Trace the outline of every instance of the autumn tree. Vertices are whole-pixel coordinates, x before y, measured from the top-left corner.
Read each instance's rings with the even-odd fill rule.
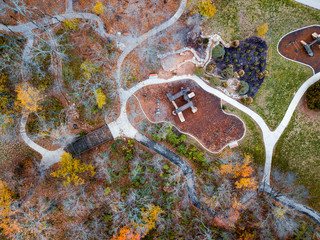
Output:
[[[40,91],[32,86],[26,82],[19,84],[17,88],[16,88],[18,104],[22,109],[23,112],[28,113],[35,112],[39,109],[42,98]]]
[[[265,23],[264,24],[258,27],[257,28],[257,36],[262,38],[265,39],[265,34],[268,32],[269,28],[268,30],[268,25],[269,24]]]
[[[199,0],[198,7],[199,12],[203,17],[208,18],[212,18],[216,12],[216,10],[215,6],[212,2],[211,0],[201,0],[200,2]]]
[[[84,179],[83,179],[78,175],[87,171],[91,172],[91,176],[94,176],[95,172],[93,166],[91,165],[83,164],[77,159],[73,158],[71,154],[66,152],[65,151],[61,157],[60,166],[60,168],[54,172],[53,171],[50,175],[54,177],[62,177],[64,178],[63,183],[64,187],[72,183],[75,185],[84,184]]]
[[[126,226],[122,228],[121,229],[117,234],[113,236],[111,240],[139,240],[141,238],[139,234],[138,233],[134,233],[132,229],[127,226]]]
[[[106,103],[106,96],[100,88],[96,89],[94,92],[95,94],[98,107],[98,108],[102,109],[103,107]]]
[[[14,220],[10,217],[15,213],[11,210],[11,206],[13,202],[14,198],[14,192],[8,187],[6,183],[0,180],[0,227],[5,235],[9,235],[11,234],[19,231],[19,226],[16,220]]]
[[[66,29],[77,31],[79,30],[79,22],[82,20],[78,19],[68,19],[64,21],[63,20],[63,24]]]
[[[92,11],[98,15],[104,12],[105,8],[105,6],[99,1],[97,1],[97,2],[93,8]]]
[[[235,184],[236,188],[240,189],[244,189],[253,190],[257,189],[257,182],[254,176],[253,175],[253,169],[251,165],[251,160],[249,155],[245,155],[243,163],[236,162],[235,164],[222,164],[220,167],[220,174],[223,175],[230,175],[236,180]]]

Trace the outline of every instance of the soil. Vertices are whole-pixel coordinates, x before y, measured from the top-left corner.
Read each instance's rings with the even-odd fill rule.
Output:
[[[310,43],[313,39],[311,34],[315,32],[320,34],[320,26],[314,26],[292,32],[285,36],[279,43],[278,49],[280,53],[284,56],[288,58],[308,65],[312,67],[316,73],[320,71],[320,48],[320,44],[314,44],[311,48],[312,51],[314,51],[314,56],[312,57],[309,56],[302,46],[300,42],[302,40],[306,42],[306,43]],[[289,43],[295,41],[295,42],[290,44]],[[297,48],[301,48],[298,50],[297,52]]]
[[[211,151],[216,152],[220,151],[224,146],[231,142],[238,140],[243,136],[245,129],[244,125],[240,119],[234,116],[228,115],[223,112],[221,108],[221,100],[211,94],[206,92],[194,82],[190,80],[184,80],[178,82],[147,86],[139,90],[136,95],[138,98],[145,113],[150,120],[154,122],[170,122],[174,125],[181,131],[190,134],[199,140],[205,147]],[[172,115],[174,107],[167,97],[165,92],[170,91],[174,94],[180,91],[181,87],[187,88],[188,87],[195,93],[195,97],[191,99],[198,110],[196,113],[192,113],[191,109],[188,109],[183,112],[186,121],[182,123],[177,116]],[[182,106],[186,103],[182,97],[175,101],[178,106]],[[157,106],[157,99],[159,102],[161,115],[156,115]]]
[[[215,60],[212,58],[211,62],[215,62],[216,66],[212,73],[216,74],[221,75],[222,71],[229,65],[233,66],[233,72],[238,72],[243,69],[245,72],[244,76],[240,77],[239,80],[247,82],[249,86],[249,90],[247,94],[250,98],[255,96],[264,80],[264,77],[260,79],[258,76],[258,74],[266,69],[267,49],[267,44],[263,39],[256,37],[251,37],[244,40],[240,41],[239,46],[235,48],[236,47],[225,48],[225,54],[223,59],[217,59]]]

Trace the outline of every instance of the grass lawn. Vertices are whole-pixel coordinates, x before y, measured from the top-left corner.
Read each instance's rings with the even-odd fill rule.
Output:
[[[247,153],[253,156],[254,160],[255,163],[259,165],[264,166],[265,160],[265,153],[263,141],[262,137],[262,133],[258,125],[247,115],[241,111],[226,103],[224,103],[223,106],[225,112],[230,113],[236,114],[238,116],[243,120],[246,126],[246,134],[244,138],[239,142],[239,147],[235,150],[240,149],[241,152]]]
[[[226,41],[238,39],[240,40],[252,36],[256,35],[256,28],[266,23],[268,24],[269,30],[266,36],[268,47],[267,69],[269,73],[256,96],[252,106],[256,112],[262,116],[271,129],[275,129],[282,119],[287,108],[295,92],[304,81],[312,75],[311,69],[305,66],[286,60],[277,53],[277,44],[281,37],[290,31],[305,26],[320,23],[320,18],[319,11],[308,8],[291,0],[249,0],[220,0],[216,2],[217,12],[214,18],[205,23],[205,31],[209,33],[219,33]]]
[[[284,171],[292,171],[298,175],[298,183],[306,186],[309,190],[309,192],[312,197],[310,200],[310,206],[320,211],[320,157],[320,122],[315,120],[311,121],[302,113],[296,112],[293,117],[284,133],[277,144],[273,160],[273,167],[277,166]]]

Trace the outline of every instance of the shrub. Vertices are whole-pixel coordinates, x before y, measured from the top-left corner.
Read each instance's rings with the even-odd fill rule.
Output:
[[[234,59],[234,63],[237,63],[239,61],[236,59]]]
[[[217,46],[213,48],[212,53],[213,58],[216,59],[224,56],[225,54],[225,50],[223,46],[219,44],[218,46],[217,44]]]
[[[245,73],[244,70],[240,70],[238,73],[240,77],[243,77]]]
[[[247,98],[242,98],[240,99],[241,103],[243,103],[245,105],[250,105],[253,101],[254,100],[250,97],[245,97]]]
[[[258,55],[260,53],[256,52],[255,51],[254,55]]]
[[[230,52],[227,52],[226,55],[229,56],[230,54]]]
[[[238,93],[241,95],[243,95],[247,93],[249,89],[249,85],[244,81],[240,81],[239,87],[238,89]]]
[[[238,68],[241,66],[238,64],[235,65],[237,69]]]
[[[248,47],[249,47],[250,44],[247,43],[243,46]]]
[[[235,78],[239,78],[240,77],[238,73],[236,72],[235,71],[233,77]]]
[[[249,62],[250,61],[252,60],[252,57],[249,57],[247,58]]]
[[[232,77],[233,75],[233,68],[228,65],[228,67],[227,67],[223,70],[221,74],[223,78],[228,79]]]
[[[250,76],[251,74],[251,72],[246,73]]]
[[[225,81],[221,83],[221,85],[223,88],[227,88],[228,87],[228,83]]]
[[[253,70],[255,68],[252,66],[251,65],[250,70]]]
[[[244,69],[247,69],[248,67],[248,65],[246,65],[245,64]]]
[[[203,42],[202,39],[198,39],[197,42],[200,46]]]
[[[266,65],[263,63],[260,64],[261,68],[262,67]]]
[[[209,43],[209,39],[208,38],[204,38],[203,41],[204,44],[208,44]]]
[[[261,71],[258,69],[256,69],[256,73],[259,73]]]
[[[260,48],[258,51],[261,52],[264,50]]]
[[[254,46],[253,45],[252,50],[255,50],[256,48],[256,46]]]
[[[212,18],[214,15],[216,11],[215,5],[210,1],[212,0],[201,0],[203,1],[199,1],[198,6],[199,13],[204,17],[207,18]]]
[[[264,60],[267,59],[263,56],[262,55],[261,60]]]
[[[244,58],[246,56],[243,54],[239,57]]]
[[[232,56],[235,57],[236,57],[236,56],[235,52]]]
[[[320,82],[318,82],[309,87],[309,88],[306,93],[306,97],[307,103],[308,108],[312,110],[320,110]]]
[[[221,80],[217,77],[212,77],[211,79],[210,77],[209,83],[210,81],[210,85],[216,87],[221,85]]]
[[[235,48],[239,46],[240,43],[239,40],[236,40],[232,41],[230,45],[232,46],[230,47],[235,47]]]
[[[208,72],[211,72],[213,69],[214,68],[210,65],[209,64],[206,68],[207,73]]]
[[[196,67],[194,71],[194,74],[199,77],[203,77],[205,73],[204,69],[200,67]]]
[[[237,52],[240,52],[241,50],[240,46],[238,49],[237,47]]]
[[[226,58],[225,61],[227,64],[229,61],[229,59]]]
[[[247,51],[246,49],[246,53],[250,53],[252,51],[248,49]]]
[[[256,62],[255,61],[254,66],[256,66],[260,63]]]

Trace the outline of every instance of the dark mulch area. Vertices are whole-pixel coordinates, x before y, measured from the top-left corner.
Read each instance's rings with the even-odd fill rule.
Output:
[[[239,79],[248,83],[249,87],[248,96],[253,97],[255,96],[264,80],[264,76],[261,80],[258,76],[258,74],[266,69],[267,49],[267,44],[263,39],[256,37],[251,37],[244,40],[242,40],[237,48],[233,47],[225,48],[225,54],[224,58],[220,60],[218,59],[216,60],[212,59],[211,62],[214,61],[216,64],[216,69],[212,70],[217,72],[217,74],[221,75],[221,72],[229,65],[233,65],[233,70],[237,72],[241,70],[245,70],[245,75]],[[265,58],[263,61],[263,57]]]
[[[307,27],[307,28],[295,31],[285,36],[279,43],[278,49],[281,54],[286,57],[290,59],[304,63],[312,67],[316,73],[320,71],[320,49],[317,43],[313,45],[310,49],[314,51],[314,56],[312,57],[308,56],[308,55],[302,46],[300,42],[302,40],[308,43],[313,41],[311,34],[315,32],[320,34],[320,26]],[[289,43],[295,41],[295,43]]]
[[[245,128],[244,125],[239,118],[224,113],[221,108],[221,100],[213,95],[205,91],[193,81],[189,80],[178,81],[178,82],[147,86],[138,91],[136,94],[140,101],[144,111],[150,120],[156,122],[170,122],[182,131],[190,134],[197,138],[205,147],[212,151],[216,152],[229,143],[239,139],[243,136]],[[180,91],[181,87],[188,87],[195,93],[195,97],[192,100],[199,111],[193,114],[189,108],[183,112],[186,121],[182,123],[177,116],[172,115],[174,107],[167,97],[165,92],[170,91],[174,94]],[[161,115],[156,117],[157,102],[159,98]],[[176,102],[179,107],[186,103],[182,98],[178,98]]]

